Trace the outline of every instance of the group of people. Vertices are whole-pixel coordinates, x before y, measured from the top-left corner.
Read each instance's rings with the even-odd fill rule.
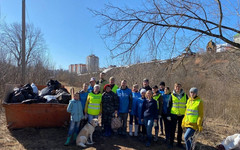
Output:
[[[146,145],[148,148],[151,144],[152,138],[152,130],[154,126],[155,134],[153,140],[157,142],[159,134],[159,129],[161,135],[164,135],[163,128],[165,132],[165,141],[168,145],[169,148],[173,148],[173,146],[175,135],[176,127],[178,127],[177,132],[177,147],[184,148],[182,144],[182,139],[183,129],[186,129],[184,137],[187,150],[190,150],[192,146],[192,137],[196,131],[202,131],[203,109],[203,103],[198,94],[198,89],[194,87],[190,89],[189,96],[184,92],[180,83],[175,83],[174,86],[173,92],[171,92],[169,87],[165,87],[165,82],[160,82],[159,87],[156,85],[151,88],[149,85],[149,79],[144,79],[141,89],[138,84],[134,84],[131,90],[127,85],[127,80],[122,80],[119,88],[115,83],[115,77],[110,77],[108,82],[104,79],[105,75],[104,73],[100,73],[100,79],[97,82],[95,78],[91,78],[89,83],[83,83],[83,89],[78,93],[74,94],[74,99],[70,101],[67,110],[71,115],[71,122],[66,143],[64,145],[69,145],[72,135],[74,140],[75,140],[79,131],[81,120],[86,119],[90,122],[94,118],[98,118],[101,114],[101,123],[104,130],[103,136],[109,137],[113,132],[111,128],[111,121],[114,116],[118,116],[122,123],[122,127],[118,129],[117,133],[120,135],[127,135],[127,120],[129,115],[129,136],[139,136],[140,141],[146,140]]]

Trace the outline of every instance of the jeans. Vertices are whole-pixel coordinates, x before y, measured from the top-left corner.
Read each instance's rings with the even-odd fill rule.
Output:
[[[98,115],[92,115],[88,114],[88,122],[92,121],[91,120],[96,118],[97,119],[98,119]]]
[[[183,130],[181,126],[183,117],[185,116],[181,115],[183,116],[179,116],[172,114],[171,115],[171,119],[170,123],[171,121],[170,125],[171,123],[170,128],[171,128],[170,135],[170,144],[172,145],[174,141],[175,136],[176,126],[178,123],[178,128],[177,132],[178,130],[177,137],[177,141],[180,146],[182,140],[182,136]]]
[[[79,132],[80,121],[78,122],[71,121],[68,133],[68,136],[72,136],[74,132],[75,133],[78,134]]]
[[[187,128],[184,136],[186,146],[186,150],[191,150],[192,144],[192,136],[194,135],[195,131],[195,130],[191,128]]]
[[[146,128],[147,134],[148,143],[149,142],[151,142],[152,136],[152,130],[154,119],[153,118],[149,119],[148,118],[144,118],[144,124]]]
[[[130,119],[129,124],[132,125],[133,125],[133,119],[136,126],[137,124],[138,126],[138,120],[136,115],[130,115]]]

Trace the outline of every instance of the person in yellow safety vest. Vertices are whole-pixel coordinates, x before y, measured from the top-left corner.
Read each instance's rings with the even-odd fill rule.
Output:
[[[182,148],[184,148],[182,144],[181,143],[183,130],[181,126],[183,117],[184,117],[188,97],[184,92],[180,83],[175,83],[173,92],[170,97],[167,110],[167,118],[170,122],[170,142],[168,146],[170,148],[174,147],[173,146],[175,136],[176,126],[178,124],[177,143],[177,147]]]
[[[97,118],[98,118],[98,114],[99,116],[102,112],[102,94],[100,92],[100,86],[96,84],[94,87],[94,88],[93,92],[89,93],[87,99],[87,101],[85,105],[85,111],[84,109],[85,114],[85,118],[88,117],[88,121],[89,123],[92,119]]]
[[[182,122],[182,128],[186,128],[186,131],[184,137],[186,146],[186,150],[191,150],[192,148],[192,136],[194,135],[195,131],[199,131],[200,132],[202,131],[203,113],[203,101],[197,96],[198,92],[198,90],[196,87],[192,87],[189,92],[190,96],[190,98],[188,99],[185,115]]]
[[[103,72],[100,73],[100,79],[95,83],[100,85],[100,92],[103,93],[104,91],[103,92],[104,87],[107,83],[107,80],[104,79],[105,75],[105,73]]]
[[[116,94],[117,89],[119,88],[115,83],[115,78],[113,76],[109,78],[109,83],[111,87],[111,90]]]
[[[163,98],[158,89],[158,87],[156,84],[153,88],[152,86],[153,95],[153,99],[157,101],[158,116],[157,123],[157,125],[153,128],[155,128],[155,132],[154,141],[156,142],[158,140],[159,126],[159,121],[162,116],[163,99]]]

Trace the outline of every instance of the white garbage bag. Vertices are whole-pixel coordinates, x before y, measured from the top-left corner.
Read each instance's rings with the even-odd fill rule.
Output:
[[[33,83],[32,82],[31,86],[33,90],[33,93],[38,94],[38,90],[37,86]]]

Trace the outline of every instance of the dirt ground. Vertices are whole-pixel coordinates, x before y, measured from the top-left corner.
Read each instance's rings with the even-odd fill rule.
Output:
[[[6,126],[6,122],[4,110],[0,106],[0,149],[3,150],[20,149],[18,150],[27,149],[31,150],[40,149],[54,149],[58,150],[71,149],[82,149],[78,147],[73,143],[67,147],[63,146],[64,142],[65,142],[68,129],[66,128],[29,128],[13,130],[8,130]],[[136,137],[124,136],[126,137],[114,135],[116,136],[106,137],[100,136],[95,134],[94,138],[94,144],[87,147],[86,149],[111,150],[116,150],[121,149],[125,150],[138,149],[159,149],[163,150],[167,149],[167,145],[163,142],[164,138],[162,135],[158,141],[159,142],[153,142],[150,148],[145,148],[145,143],[141,142]],[[214,150],[216,145],[218,144],[225,138],[229,135],[239,132],[240,126],[234,126],[228,125],[219,120],[215,120],[207,119],[204,125],[204,131],[197,136],[196,137],[196,149],[201,150]],[[178,150],[175,146],[173,150]]]

